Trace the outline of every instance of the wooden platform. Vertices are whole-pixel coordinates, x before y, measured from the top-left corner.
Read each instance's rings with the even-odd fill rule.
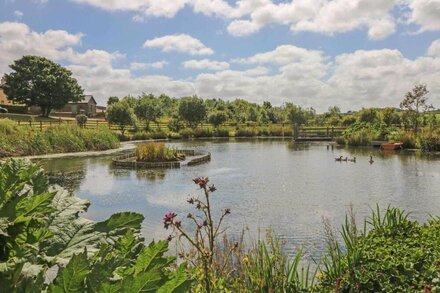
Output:
[[[298,138],[294,140],[299,142],[302,141],[330,141],[334,140],[330,137],[298,137]]]

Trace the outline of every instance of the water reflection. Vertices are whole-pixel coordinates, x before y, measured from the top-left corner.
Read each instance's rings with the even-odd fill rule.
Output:
[[[179,169],[135,170],[114,169],[111,165],[111,157],[64,159],[49,160],[41,162],[50,171],[79,170],[84,173],[75,192],[80,197],[90,199],[92,204],[86,216],[100,221],[115,212],[128,210],[143,213],[146,219],[142,230],[147,239],[167,238],[167,234],[161,222],[162,215],[171,210],[185,216],[189,210],[186,201],[188,194],[196,195],[200,192],[190,179],[199,176],[208,176],[218,189],[212,199],[217,209],[232,208],[228,234],[239,236],[243,228],[248,228],[253,239],[258,239],[259,232],[271,227],[275,233],[285,240],[288,248],[306,244],[312,254],[318,253],[324,248],[322,218],[327,218],[337,229],[343,223],[347,209],[353,204],[359,221],[370,213],[377,203],[382,206],[393,205],[413,212],[412,217],[423,220],[430,214],[440,215],[440,194],[438,190],[440,175],[440,158],[411,152],[384,153],[372,148],[341,148],[327,149],[327,143],[295,144],[289,140],[277,139],[246,139],[228,140],[215,141],[197,140],[185,142],[171,143],[172,147],[199,149],[211,152],[213,158],[209,163],[192,167],[185,166]],[[334,157],[357,157],[356,163],[346,162],[335,162]],[[374,157],[374,164],[370,165],[368,161],[370,154]]]

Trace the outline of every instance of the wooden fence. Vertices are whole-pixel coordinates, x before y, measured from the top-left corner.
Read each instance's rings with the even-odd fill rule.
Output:
[[[346,127],[293,127],[292,132],[292,136],[297,140],[331,140],[339,136],[341,136]],[[41,130],[50,127],[61,125],[77,125],[76,120],[68,120],[58,119],[60,120],[46,121],[17,121],[17,124],[21,126],[28,126],[37,128]],[[107,127],[112,130],[118,130],[120,129],[119,125],[111,124],[106,121],[100,120],[89,120],[83,127],[87,129],[95,129],[101,127]],[[258,127],[264,127],[264,125],[259,125],[255,123],[226,123],[221,126],[226,127],[240,128],[247,127],[253,128]],[[149,127],[151,130],[160,131],[160,130],[169,131],[168,124],[164,123],[150,123]],[[291,125],[287,123],[282,123],[278,124],[269,124],[268,126],[291,128]],[[203,123],[198,126],[205,129],[214,127],[211,124]],[[137,124],[137,129],[145,129],[146,125],[142,123]],[[131,125],[127,125],[125,128],[126,131],[134,130],[135,127]]]

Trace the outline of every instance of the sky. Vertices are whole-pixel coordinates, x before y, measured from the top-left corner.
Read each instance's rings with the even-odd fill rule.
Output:
[[[87,93],[94,95],[100,105],[104,105],[109,96],[139,95],[143,93],[166,94],[175,97],[195,95],[205,98],[220,98],[228,100],[240,98],[259,103],[269,101],[275,105],[291,102],[323,112],[330,106],[337,105],[345,111],[369,107],[398,106],[405,94],[416,84],[422,83],[428,85],[429,100],[436,108],[440,108],[440,0],[162,0],[0,0],[0,75],[10,72],[9,65],[24,55],[37,55],[44,56],[68,68]]]

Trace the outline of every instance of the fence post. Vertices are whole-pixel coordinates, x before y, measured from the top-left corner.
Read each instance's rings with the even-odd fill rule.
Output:
[[[96,121],[96,129],[98,129],[99,125],[99,121],[97,119]]]
[[[333,141],[334,138],[334,127],[332,127],[331,132],[331,137]]]
[[[20,127],[21,122],[22,121],[18,120],[18,124]]]
[[[329,137],[329,128],[327,125],[326,132],[326,136]]]
[[[40,131],[42,131],[43,125],[42,126],[42,121],[40,121]]]
[[[29,124],[29,126],[32,127],[32,121],[30,119]]]

